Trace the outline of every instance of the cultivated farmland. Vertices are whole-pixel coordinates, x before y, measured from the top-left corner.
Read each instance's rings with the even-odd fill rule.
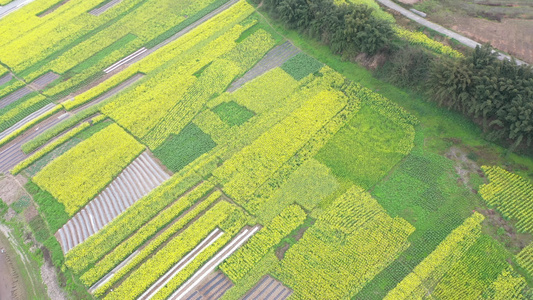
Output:
[[[380,94],[379,89],[347,77],[341,68],[328,65],[323,57],[314,57],[252,4],[244,0],[71,0],[67,1],[35,0],[0,20],[0,166],[0,173],[25,187],[27,194],[0,210],[10,216],[10,227],[21,217],[34,237],[40,251],[33,254],[59,275],[69,299],[529,299],[533,272],[533,244],[526,234],[531,233],[533,187],[530,180],[493,165],[475,169],[466,180],[462,166],[434,149],[435,141],[424,136],[434,128],[421,122],[416,110],[408,110]],[[399,37],[445,58],[463,55],[449,47],[395,25]],[[510,239],[492,233],[491,221],[499,221]],[[393,22],[373,1],[362,1],[373,6],[371,14]],[[8,189],[0,189],[0,197],[9,193]],[[518,247],[515,228],[521,233]]]

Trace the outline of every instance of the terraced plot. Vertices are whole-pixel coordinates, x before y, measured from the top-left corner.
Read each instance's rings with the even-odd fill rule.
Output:
[[[84,241],[90,236],[97,232],[134,203],[170,177],[150,156],[146,151],[136,159],[101,193],[57,232],[56,237],[60,242],[65,253],[77,245]]]

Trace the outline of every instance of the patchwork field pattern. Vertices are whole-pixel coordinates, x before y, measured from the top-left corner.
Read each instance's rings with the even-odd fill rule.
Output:
[[[413,115],[373,90],[360,85],[307,54],[282,35],[245,0],[71,0],[64,2],[37,0],[0,20],[0,171],[29,178],[26,187],[51,235],[57,267],[70,276],[67,286],[78,284],[98,299],[528,299],[533,261],[532,245],[511,253],[500,241],[485,233],[486,217],[468,202],[478,196],[460,182],[452,161],[428,150],[423,128]],[[485,201],[526,232],[532,231],[532,183],[497,167],[483,167],[489,181],[478,190]],[[410,41],[453,56],[457,54],[411,32],[399,32]],[[373,1],[353,1],[378,7]],[[381,11],[375,16],[393,20]],[[65,110],[49,118],[48,113]]]

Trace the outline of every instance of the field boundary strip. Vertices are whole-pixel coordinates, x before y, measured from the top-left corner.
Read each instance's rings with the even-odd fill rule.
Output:
[[[140,300],[149,300],[177,274],[187,266],[191,262],[201,253],[221,237],[225,233],[218,228],[215,228],[207,237],[177,263],[166,273],[162,276],[137,299]]]
[[[257,225],[251,229],[245,229],[238,235],[227,245],[205,264],[191,277],[178,289],[167,299],[174,300],[178,300],[182,299],[194,288],[201,283],[203,279],[207,276],[213,271],[228,257],[251,238],[261,227]]]
[[[64,252],[64,254],[96,233],[129,208],[134,203],[148,194],[155,188],[170,177],[145,151],[124,169],[103,191],[70,219],[55,235],[61,245]]]

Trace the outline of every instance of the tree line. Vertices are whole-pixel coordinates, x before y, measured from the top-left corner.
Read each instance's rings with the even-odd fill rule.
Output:
[[[362,53],[372,55],[379,53],[387,57],[387,62],[376,72],[378,76],[402,87],[409,87],[427,93],[429,98],[446,107],[460,112],[482,126],[486,138],[493,140],[503,140],[508,142],[510,152],[520,146],[529,148],[533,139],[533,73],[530,66],[524,65],[518,66],[515,61],[499,60],[491,47],[487,45],[475,49],[461,58],[453,58],[432,53],[420,47],[412,46],[400,41],[395,35],[390,22],[377,18],[372,14],[373,10],[365,5],[345,4],[337,5],[331,0],[263,0],[263,7],[271,17],[280,21],[290,29],[294,29],[329,46],[334,53],[349,57]]]

